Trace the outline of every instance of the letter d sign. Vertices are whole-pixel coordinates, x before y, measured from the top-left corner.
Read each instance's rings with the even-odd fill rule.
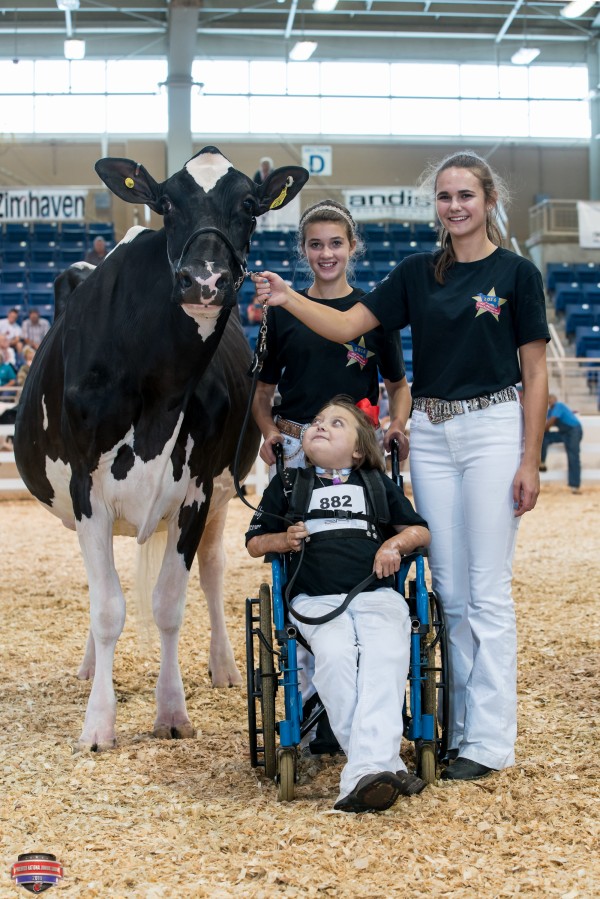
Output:
[[[302,164],[308,170],[311,175],[332,176],[332,150],[331,146],[316,146],[302,146]]]

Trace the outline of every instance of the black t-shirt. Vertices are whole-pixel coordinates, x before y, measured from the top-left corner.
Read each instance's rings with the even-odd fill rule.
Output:
[[[447,272],[445,285],[437,284],[434,275],[435,254],[415,254],[406,258],[375,288],[360,301],[374,314],[386,330],[402,328],[410,324],[412,332],[414,380],[412,386],[412,396],[462,400],[497,391],[521,380],[517,349],[525,344],[540,339],[549,340],[542,276],[532,262],[500,247],[485,259],[470,263],[456,263]]]
[[[347,394],[356,402],[367,397],[373,405],[377,405],[379,392],[378,369],[383,377],[393,382],[402,380],[405,373],[399,332],[380,327],[346,344],[334,343],[316,334],[281,307],[269,307],[267,319],[267,356],[260,374],[260,381],[278,386],[281,402],[273,411],[284,418],[301,423],[310,422],[324,404],[337,394]],[[310,299],[314,302],[345,312],[364,297],[363,290],[355,289],[347,297],[331,300]]]
[[[305,541],[304,556],[292,589],[293,597],[303,592],[310,596],[348,593],[372,572],[374,558],[380,542],[364,536],[357,536],[357,532],[366,528],[365,522],[341,522],[328,519],[318,519],[306,523],[310,534],[320,529],[334,529],[336,534],[325,539]],[[342,506],[356,512],[368,511],[366,492],[360,475],[353,471],[345,483],[335,486],[325,479],[322,484],[316,475],[309,508],[335,508],[340,501]],[[253,517],[246,535],[246,544],[251,537],[288,530],[285,522],[269,513],[284,517],[289,509],[280,476],[276,475],[266,489],[258,509]],[[399,487],[387,476],[381,473],[381,478],[384,483],[392,524],[428,526],[425,520],[418,515]],[[394,577],[375,580],[366,590],[394,585]],[[299,554],[291,554],[290,573],[293,577],[299,558]]]

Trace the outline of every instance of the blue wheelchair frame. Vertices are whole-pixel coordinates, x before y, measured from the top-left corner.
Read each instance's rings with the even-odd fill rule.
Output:
[[[304,721],[302,697],[299,689],[296,628],[286,617],[284,590],[287,579],[287,557],[276,556],[271,559],[272,587],[272,616],[276,648],[273,644],[271,626],[271,591],[266,583],[261,586],[259,597],[246,599],[246,632],[250,753],[252,767],[263,767],[266,775],[277,782],[279,801],[293,800],[296,776],[297,748],[302,738],[311,731],[324,711],[322,706]],[[447,753],[446,723],[449,719],[449,703],[446,628],[442,610],[437,598],[426,586],[424,556],[420,553],[414,553],[404,559],[396,576],[396,589],[407,601],[411,618],[410,659],[407,697],[404,716],[404,736],[415,744],[416,771],[428,784],[436,780],[438,763]],[[280,686],[283,690],[284,717],[275,723],[275,695]],[[254,646],[259,643],[259,667],[255,665]],[[407,578],[414,563],[415,578],[407,583]],[[258,726],[256,708],[260,708],[262,726]],[[273,656],[277,659],[278,673],[274,669]],[[279,736],[279,747],[275,746],[275,733]]]

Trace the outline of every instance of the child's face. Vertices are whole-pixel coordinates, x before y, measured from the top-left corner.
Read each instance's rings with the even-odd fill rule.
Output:
[[[352,414],[342,407],[333,405],[323,410],[315,417],[305,433],[302,443],[305,454],[312,463],[320,467],[334,469],[354,467],[360,459],[360,454],[356,451],[357,439],[357,423]]]

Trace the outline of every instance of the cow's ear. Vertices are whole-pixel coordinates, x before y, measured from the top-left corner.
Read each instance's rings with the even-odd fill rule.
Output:
[[[141,164],[125,158],[104,158],[95,163],[95,169],[100,178],[114,194],[127,202],[145,204],[155,211],[161,213],[162,209],[159,204],[160,196],[160,186]]]
[[[280,167],[273,171],[263,183],[258,191],[259,201],[259,210],[257,214],[261,215],[270,210],[283,207],[300,191],[309,178],[309,174],[306,169],[296,166]]]

